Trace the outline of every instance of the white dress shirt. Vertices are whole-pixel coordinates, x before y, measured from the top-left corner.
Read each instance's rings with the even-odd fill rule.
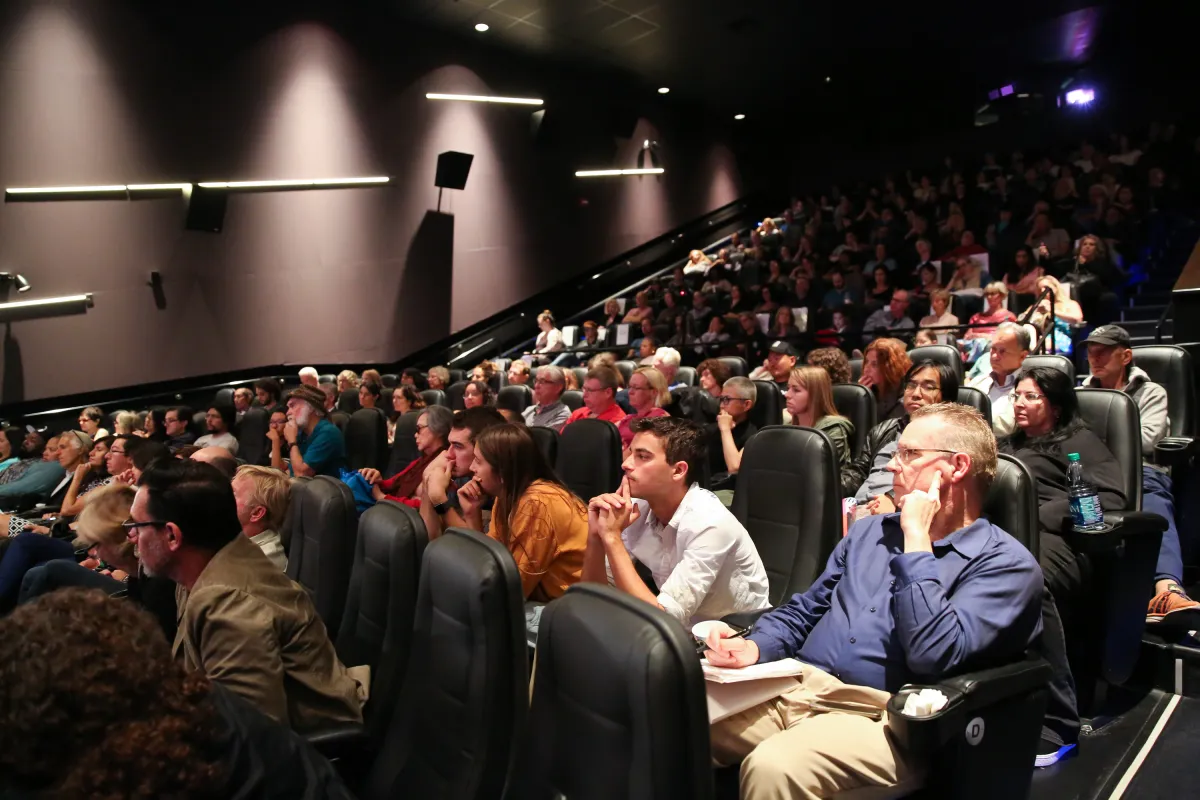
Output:
[[[283,546],[280,534],[273,530],[268,529],[250,537],[251,541],[262,549],[265,555],[282,571],[286,571],[287,561],[287,555]]]
[[[988,395],[991,403],[992,424],[995,436],[1000,439],[1015,432],[1015,416],[1012,401],[1012,392],[1015,387],[1017,372],[1010,373],[1002,382],[996,380],[996,373],[992,372],[976,378],[968,383],[968,387],[975,388]]]
[[[693,483],[670,521],[665,525],[655,518],[646,501],[636,500],[641,516],[622,533],[623,543],[631,555],[649,568],[659,589],[658,602],[667,612],[687,626],[695,622],[720,618],[730,614],[769,608],[767,575],[755,546],[746,530],[714,494]]]

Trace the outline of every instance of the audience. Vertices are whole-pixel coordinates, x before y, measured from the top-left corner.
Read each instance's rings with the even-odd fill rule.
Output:
[[[960,322],[956,315],[949,312],[951,297],[950,291],[942,289],[936,289],[929,294],[930,308],[930,314],[922,318],[920,322],[920,328],[933,327],[958,326]],[[934,332],[936,343],[956,346],[956,330],[939,330]]]
[[[256,397],[249,387],[240,387],[234,390],[233,396],[233,400],[236,422],[240,423],[242,418],[252,405]]]
[[[719,402],[720,408],[715,425],[708,426],[707,433],[710,485],[716,491],[732,490],[735,483],[734,477],[740,469],[741,456],[746,443],[759,429],[748,417],[757,400],[757,388],[751,379],[736,376],[728,379],[724,384]],[[719,495],[725,503],[732,502],[731,494]]]
[[[844,384],[852,382],[852,371],[848,360],[844,352],[836,347],[824,347],[811,350],[807,356],[806,363],[810,366],[820,367],[828,373],[831,382],[835,384]],[[791,381],[789,376],[789,386]]]
[[[581,419],[599,419],[617,424],[626,414],[616,402],[616,392],[619,387],[620,377],[615,368],[601,365],[588,370],[582,389],[584,405],[570,414],[563,427]]]
[[[909,295],[907,291],[902,289],[898,289],[890,294],[890,301],[887,306],[876,311],[865,322],[863,328],[865,338],[872,339],[879,335],[891,332],[911,330],[915,328],[915,323],[907,314],[909,303]]]
[[[97,407],[92,406],[82,410],[78,421],[80,430],[87,434],[91,439],[95,440],[106,437],[110,434],[102,426],[105,416],[103,412]]]
[[[301,385],[311,386],[315,388],[319,386],[319,374],[314,367],[309,366],[301,369],[298,373],[298,378]]]
[[[1002,282],[991,282],[984,290],[985,310],[970,317],[968,325],[984,327],[971,327],[967,329],[964,338],[969,339],[981,338],[988,339],[993,335],[1000,324],[1006,322],[1015,322],[1016,316],[1004,306],[1008,295],[1008,288]]]
[[[362,721],[363,686],[338,660],[324,626],[305,589],[292,581],[241,531],[236,500],[229,482],[210,466],[189,461],[160,462],[144,473],[126,525],[148,575],[167,577],[178,584],[179,626],[173,650],[187,670],[200,670],[209,679],[247,700],[261,711],[301,732]],[[314,393],[312,387],[302,386],[291,394]]]
[[[478,435],[491,426],[507,424],[503,416],[493,407],[478,407],[455,413],[448,437],[448,447],[443,453],[435,457],[423,473],[422,485],[418,491],[420,510],[430,540],[438,537],[447,527],[467,527],[463,509],[459,505],[457,490],[473,479],[472,467],[475,455],[475,445]]]
[[[555,325],[555,320],[553,315],[549,310],[545,310],[537,316],[537,323],[540,331],[536,339],[533,354],[544,359],[564,349],[564,344],[561,332]]]
[[[232,432],[235,420],[235,413],[233,407],[222,405],[209,408],[205,416],[207,433],[194,441],[195,446],[202,448],[213,446],[226,448],[235,457],[238,450],[239,442]]]
[[[532,377],[531,370],[529,364],[522,359],[516,359],[511,362],[506,375],[508,385],[528,385]]]
[[[373,498],[377,502],[388,499],[419,509],[421,504],[418,494],[426,469],[438,455],[445,451],[448,445],[448,438],[453,422],[453,412],[442,406],[432,406],[423,410],[417,420],[415,440],[419,456],[391,478],[383,479],[378,469],[366,468],[358,470],[370,485]]]
[[[382,388],[379,383],[364,380],[359,387],[358,393],[359,407],[365,409],[373,409],[380,410],[379,405],[381,398]]]
[[[172,452],[193,444],[196,440],[196,436],[188,429],[191,421],[191,409],[184,407],[174,407],[166,410],[164,416],[164,424],[165,442]]]
[[[792,371],[796,365],[798,357],[798,353],[791,343],[783,340],[778,340],[769,345],[767,357],[761,366],[752,371],[749,377],[752,380],[759,380],[772,381],[784,392]]]
[[[266,378],[254,382],[253,386],[255,399],[259,406],[268,409],[273,408],[281,403],[281,385],[275,380]]]
[[[463,406],[467,409],[494,405],[494,396],[487,381],[475,379],[468,382],[463,391]]]
[[[919,788],[926,766],[918,754],[907,752],[888,727],[887,701],[904,683],[931,683],[953,674],[1018,659],[1040,634],[1041,575],[1033,555],[1006,533],[979,516],[996,468],[995,440],[977,411],[954,404],[937,404],[919,410],[901,436],[899,447],[889,466],[903,511],[898,515],[876,516],[855,524],[830,555],[824,574],[805,592],[759,619],[747,638],[728,638],[731,628],[715,629],[708,639],[707,659],[715,666],[735,669],[794,656],[804,670],[795,688],[712,726],[712,754],[719,765],[741,762],[742,797],[811,797],[889,788],[889,796]]]
[[[763,564],[746,530],[712,493],[700,488],[698,470],[704,455],[704,432],[693,422],[671,417],[652,417],[635,421],[632,451],[623,464],[625,475],[618,492],[593,498],[588,506],[588,532],[582,579],[590,582],[611,583],[619,589],[660,608],[684,624],[768,608],[768,580]],[[656,596],[634,569],[634,558],[648,567],[659,590]]]
[[[318,475],[327,475],[337,478],[345,464],[345,446],[341,431],[326,418],[323,393],[309,386],[301,386],[289,393],[287,403],[287,422],[282,433],[286,440],[290,474],[302,477],[312,477]]]
[[[387,429],[388,443],[393,444],[397,422],[402,415],[412,411],[418,411],[426,408],[426,401],[412,383],[395,387],[392,394],[392,415],[389,416]]]
[[[851,450],[851,438],[854,434],[854,426],[852,422],[838,413],[833,401],[832,384],[828,371],[820,367],[804,366],[793,369],[785,395],[786,409],[790,417],[789,424],[818,430],[826,434],[832,444],[842,486],[842,494],[848,496],[853,494],[858,486],[850,472]]]

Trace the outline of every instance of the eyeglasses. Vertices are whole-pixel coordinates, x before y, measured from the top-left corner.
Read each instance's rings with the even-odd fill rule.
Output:
[[[557,385],[560,383],[549,379],[543,378],[538,378],[533,382],[537,385]]]
[[[1045,399],[1045,396],[1034,392],[1018,392],[1014,391],[1011,396],[1014,403],[1019,400],[1029,404],[1034,404]]]
[[[426,430],[430,427],[427,424],[423,425],[418,423],[416,426],[416,431],[419,432],[425,430]]]
[[[905,384],[904,391],[910,393],[915,393],[919,391],[925,394],[933,394],[940,391],[940,386],[932,381],[926,381],[922,382],[914,381],[910,381]]]
[[[745,402],[747,401],[743,398],[727,396],[723,396],[719,398],[719,405],[726,405],[735,402]]]
[[[910,464],[915,457],[921,453],[937,453],[953,455],[959,451],[945,449],[933,448],[911,448],[899,446],[895,452],[894,458],[901,464]]]
[[[109,448],[109,454],[122,455],[126,454],[126,450],[117,450],[114,448]]]
[[[140,522],[130,519],[121,524],[121,527],[127,531],[131,530],[135,530],[140,527],[162,527],[167,526],[168,522],[155,520]]]

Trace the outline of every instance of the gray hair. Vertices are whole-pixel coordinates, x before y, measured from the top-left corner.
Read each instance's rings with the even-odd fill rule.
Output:
[[[565,378],[562,368],[555,366],[550,365],[540,367],[537,371],[537,376],[553,383],[565,385]]]
[[[681,357],[679,352],[675,349],[671,347],[660,347],[655,352],[654,357],[657,366],[672,368],[676,368],[680,365]]]
[[[1006,322],[999,325],[993,335],[993,339],[1002,333],[1009,334],[1013,336],[1019,347],[1023,350],[1029,350],[1032,344],[1031,337],[1028,330],[1025,326],[1012,322]]]
[[[445,441],[451,429],[453,420],[453,412],[447,407],[435,405],[427,407],[421,411],[421,416],[425,417],[427,427],[431,434]]]
[[[754,403],[757,399],[757,388],[754,382],[749,378],[738,376],[728,378],[722,388],[730,388],[737,392],[741,399]]]
[[[320,375],[314,367],[309,366],[301,369],[298,374],[300,378],[309,377],[317,378]]]

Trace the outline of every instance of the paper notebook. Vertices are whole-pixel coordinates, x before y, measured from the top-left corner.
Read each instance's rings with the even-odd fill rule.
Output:
[[[793,677],[801,674],[803,665],[797,659],[789,658],[776,661],[756,664],[736,669],[716,667],[708,663],[707,659],[702,659],[701,663],[706,681],[721,684],[726,684],[769,679],[773,679]]]

